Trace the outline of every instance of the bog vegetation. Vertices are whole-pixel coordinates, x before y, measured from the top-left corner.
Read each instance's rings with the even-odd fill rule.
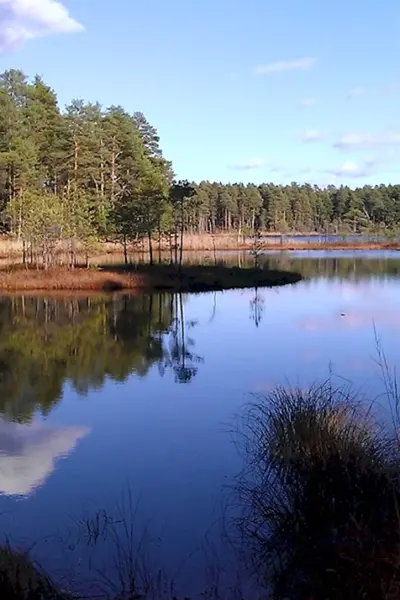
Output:
[[[266,597],[277,600],[337,600],[344,598],[350,600],[399,598],[400,572],[399,550],[400,538],[399,504],[400,496],[398,424],[399,420],[397,388],[391,387],[392,378],[385,376],[388,395],[392,399],[393,426],[378,418],[370,403],[360,402],[351,390],[335,387],[331,381],[305,389],[278,388],[266,397],[259,396],[245,412],[243,444],[245,468],[235,485],[235,508],[240,507],[240,515],[234,517],[239,535],[236,540],[242,560],[264,590],[268,591]]]
[[[163,155],[157,131],[141,112],[129,113],[119,105],[103,108],[100,104],[74,100],[61,111],[56,94],[38,75],[31,81],[19,70],[9,70],[0,75],[0,228],[22,243],[24,262],[40,262],[46,267],[53,263],[56,250],[61,246],[68,251],[70,265],[74,265],[78,248],[88,251],[101,240],[120,241],[127,261],[128,248],[143,239],[147,239],[152,263],[154,243],[162,242],[170,249],[172,262],[181,262],[184,232],[195,234],[229,232],[241,237],[257,229],[276,231],[358,232],[366,229],[389,237],[394,235],[400,220],[400,186],[365,187],[353,190],[347,187],[321,189],[316,186],[295,184],[280,186],[272,184],[254,185],[212,183],[205,180],[198,184],[175,180],[172,165]]]

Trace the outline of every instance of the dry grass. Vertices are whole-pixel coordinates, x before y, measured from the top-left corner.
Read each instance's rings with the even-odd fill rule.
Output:
[[[278,249],[291,251],[331,249],[336,250],[377,250],[381,249],[400,250],[400,242],[378,241],[325,241],[321,238],[316,241],[307,241],[292,239],[286,242],[284,236],[281,238],[274,234],[265,233],[264,250]],[[251,237],[244,238],[235,233],[218,233],[214,235],[209,234],[184,234],[184,251],[207,251],[250,250],[252,243]],[[8,264],[13,262],[17,264],[22,262],[22,243],[7,236],[0,236],[0,260]],[[122,254],[122,245],[111,241],[98,242],[89,253],[90,256],[102,254],[106,255]],[[69,241],[64,241],[57,245],[56,252],[58,263],[67,264],[69,260]],[[134,244],[127,248],[129,253],[148,252],[148,243],[146,239],[139,244]],[[76,246],[76,256],[86,257],[87,250],[77,241]],[[169,240],[163,239],[161,243],[161,252],[170,254]],[[158,242],[154,240],[154,251],[158,252]]]
[[[400,576],[400,459],[398,441],[389,428],[375,420],[371,411],[358,402],[350,390],[336,389],[328,382],[306,390],[279,388],[265,398],[261,396],[246,410],[243,434],[246,469],[236,483],[235,498],[242,508],[242,515],[236,519],[240,549],[262,585],[271,591],[271,598],[298,600],[346,600],[399,598]]]
[[[129,274],[121,273],[114,273],[96,269],[76,268],[72,270],[65,267],[57,267],[46,270],[40,269],[27,269],[20,267],[0,270],[0,292],[43,291],[115,291],[125,289],[131,289],[144,287],[141,278],[137,278]]]
[[[0,292],[7,293],[33,291],[37,292],[46,291],[55,292],[64,291],[97,291],[110,292],[124,290],[138,290],[195,291],[221,290],[225,289],[282,285],[299,281],[301,277],[297,273],[249,268],[231,268],[219,265],[213,266],[183,266],[180,272],[175,266],[165,265],[142,265],[126,267],[123,264],[96,268],[81,268],[69,269],[65,267],[57,267],[46,270],[40,269],[26,269],[22,267],[17,267],[0,270]]]
[[[239,234],[219,233],[214,235],[210,234],[186,234],[184,237],[184,250],[205,250],[209,251],[218,250],[237,250],[248,249],[251,245],[237,236]]]
[[[267,251],[271,249],[284,250],[319,250],[323,249],[342,250],[372,250],[385,249],[400,250],[400,243],[396,242],[350,241],[341,240],[335,241],[326,241],[322,239],[315,241],[304,241],[300,239],[297,241],[292,239],[288,242],[283,238],[276,237],[276,234],[266,234],[263,240],[263,249]],[[224,250],[250,250],[252,243],[252,238],[239,239],[237,234],[229,234],[219,233],[214,236],[210,234],[204,234],[186,235],[184,239],[184,248],[186,251],[195,250],[219,251]]]
[[[314,250],[400,250],[400,243],[394,242],[347,242],[343,241],[331,242],[322,241],[318,242],[295,242],[285,243],[268,241],[264,246],[264,250],[270,250],[272,249],[289,251]]]
[[[319,250],[323,249],[342,250],[377,250],[381,249],[400,250],[400,242],[376,241],[347,241],[343,240],[333,241],[326,241],[322,239],[315,241],[298,241],[291,239],[290,242],[275,236],[266,234],[265,238],[263,238],[263,249],[266,251],[271,250],[291,250],[295,251],[304,250]],[[184,243],[183,247],[185,252],[196,251],[243,251],[250,250],[252,245],[252,237],[238,238],[238,234],[231,234],[219,233],[214,236],[210,234],[188,234],[184,236]],[[99,244],[98,251],[105,254],[121,253],[121,245],[109,242]],[[144,240],[143,244],[132,246],[129,252],[148,251],[148,244]],[[169,246],[164,240],[161,245],[162,252],[169,253]],[[155,242],[153,250],[158,251],[158,246]]]

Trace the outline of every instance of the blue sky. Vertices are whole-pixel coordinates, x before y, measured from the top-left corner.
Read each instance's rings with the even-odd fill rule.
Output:
[[[322,185],[330,183],[355,185],[397,182],[400,163],[400,76],[398,67],[400,55],[400,3],[395,0],[253,0],[21,0],[0,0],[0,69],[21,68],[29,75],[40,73],[57,92],[61,106],[78,97],[105,105],[120,104],[130,111],[141,110],[158,130],[165,155],[172,160],[177,177],[193,180],[273,182],[308,181]]]

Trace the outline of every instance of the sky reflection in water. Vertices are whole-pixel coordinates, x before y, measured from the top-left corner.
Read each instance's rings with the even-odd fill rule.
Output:
[[[230,434],[235,416],[253,392],[267,392],[277,384],[307,385],[327,377],[329,371],[375,398],[382,391],[375,345],[375,331],[381,339],[389,364],[396,365],[400,319],[400,262],[394,258],[363,262],[350,257],[342,265],[309,256],[304,261],[292,257],[287,265],[305,273],[307,279],[293,286],[257,291],[251,290],[181,296],[160,295],[102,300],[63,300],[3,299],[0,305],[0,391],[2,418],[0,424],[0,510],[3,514],[3,530],[13,538],[34,540],[68,527],[73,516],[90,507],[113,507],[127,487],[140,502],[140,514],[160,539],[158,558],[173,571],[204,541],[204,536],[218,519],[221,508],[221,489],[240,468],[241,462]],[[282,258],[270,259],[271,263],[283,268]]]

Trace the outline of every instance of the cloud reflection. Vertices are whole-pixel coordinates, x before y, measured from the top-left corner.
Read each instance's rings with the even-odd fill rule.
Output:
[[[89,429],[82,427],[66,427],[62,428],[46,427],[39,424],[18,424],[0,419],[0,493],[8,496],[17,495],[28,495],[45,482],[54,469],[56,459],[65,458],[75,447],[78,441],[87,435]]]

